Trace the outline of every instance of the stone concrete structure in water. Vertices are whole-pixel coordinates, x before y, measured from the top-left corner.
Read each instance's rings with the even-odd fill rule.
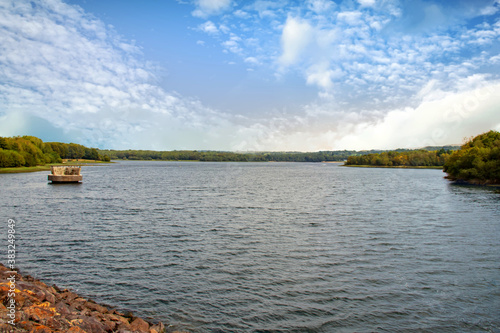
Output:
[[[54,183],[76,183],[82,181],[83,176],[80,174],[81,168],[80,166],[51,166],[51,173],[53,174],[48,175],[48,180]]]

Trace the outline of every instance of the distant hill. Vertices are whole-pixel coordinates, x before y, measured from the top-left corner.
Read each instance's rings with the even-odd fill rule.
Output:
[[[459,144],[455,145],[437,146],[427,146],[420,149],[422,149],[430,151],[434,151],[443,149],[451,151],[459,150],[461,147],[461,145],[457,145]]]

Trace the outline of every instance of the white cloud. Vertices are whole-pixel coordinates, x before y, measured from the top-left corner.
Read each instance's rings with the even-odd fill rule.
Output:
[[[258,65],[260,63],[258,59],[255,57],[248,57],[243,60],[247,63],[254,65]]]
[[[221,13],[230,8],[232,4],[232,0],[195,0],[196,9],[192,13],[192,15],[198,17],[205,18],[212,15],[216,15]]]
[[[305,20],[299,19],[301,18],[288,17],[283,28],[281,39],[283,52],[279,60],[281,64],[286,66],[295,64],[305,52],[308,45],[312,42],[313,34],[313,30],[310,24]]]
[[[274,1],[258,0],[245,8],[247,8],[257,12],[259,17],[265,19],[275,18],[286,2],[280,1]]]
[[[361,16],[362,18],[362,13],[358,11],[344,11],[346,12],[342,12],[338,13],[337,18],[338,20],[345,21],[347,24],[352,25],[358,25],[362,23]]]
[[[233,12],[234,15],[240,18],[247,18],[251,15],[247,14],[249,13],[240,9],[237,10]]]
[[[233,34],[232,34],[229,39],[229,40],[223,42],[222,44],[226,50],[236,54],[242,54],[244,49],[240,46],[241,38]]]
[[[339,69],[331,69],[328,63],[319,63],[310,67],[306,73],[307,76],[306,79],[307,84],[313,85],[314,84],[320,87],[326,91],[331,91],[333,88],[333,82],[342,77],[345,74]]]
[[[219,30],[216,26],[212,21],[207,21],[199,26],[199,29],[204,32],[210,34],[215,34],[219,33]]]
[[[309,9],[316,13],[322,13],[328,11],[336,7],[336,3],[330,0],[307,0],[307,5]]]
[[[358,3],[363,7],[373,7],[375,5],[376,1],[377,0],[358,0]]]

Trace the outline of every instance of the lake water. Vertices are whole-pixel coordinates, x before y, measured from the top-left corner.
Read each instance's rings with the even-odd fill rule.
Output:
[[[349,168],[329,163],[206,163],[129,161],[111,165],[82,167],[83,183],[78,185],[49,185],[46,172],[0,175],[0,204],[4,226],[5,245],[7,218],[16,218],[18,265],[23,272],[63,288],[70,288],[99,302],[134,311],[138,315],[168,322],[173,328],[199,332],[458,332],[500,332],[500,195],[494,189],[453,185],[444,179],[441,170]]]

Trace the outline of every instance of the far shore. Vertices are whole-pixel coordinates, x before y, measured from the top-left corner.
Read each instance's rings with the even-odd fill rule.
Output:
[[[347,165],[345,164],[341,166],[351,167],[368,168],[387,168],[406,169],[443,169],[443,167],[441,166],[389,166],[369,165]]]

